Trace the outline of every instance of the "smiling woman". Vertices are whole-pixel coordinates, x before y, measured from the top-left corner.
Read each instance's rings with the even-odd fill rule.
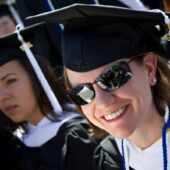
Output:
[[[55,72],[45,59],[44,57],[34,56],[32,52],[26,44],[22,36],[24,36],[25,40],[30,42],[34,37],[34,33],[38,34],[39,29],[42,29],[43,24],[38,24],[38,25],[27,28],[21,31],[17,30],[18,32],[2,38],[0,40],[0,110],[10,119],[11,119],[16,128],[13,134],[16,138],[12,138],[9,144],[9,151],[8,170],[78,170],[93,170],[92,161],[93,152],[98,143],[96,140],[91,138],[89,133],[90,127],[89,123],[76,113],[74,106],[69,103],[67,98],[63,89],[62,79],[56,77]],[[20,42],[17,38],[22,39],[22,49]]]
[[[65,66],[65,77],[69,95],[71,100],[75,103],[83,114],[96,126],[106,131],[111,135],[103,141],[97,149],[94,156],[94,164],[96,170],[120,170],[124,169],[149,170],[167,170],[170,165],[170,148],[170,134],[168,128],[170,128],[170,119],[168,106],[170,103],[170,72],[166,58],[166,51],[160,41],[161,31],[154,26],[164,24],[164,19],[170,21],[164,12],[138,11],[123,8],[104,6],[75,4],[66,8],[32,17],[33,20],[51,22],[56,22],[64,24],[64,28],[62,40],[63,62]]]

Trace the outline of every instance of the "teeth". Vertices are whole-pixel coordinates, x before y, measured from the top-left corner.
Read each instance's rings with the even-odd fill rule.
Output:
[[[111,120],[116,118],[120,115],[123,114],[123,113],[125,109],[125,107],[119,109],[115,112],[110,114],[108,114],[104,116],[106,120]]]

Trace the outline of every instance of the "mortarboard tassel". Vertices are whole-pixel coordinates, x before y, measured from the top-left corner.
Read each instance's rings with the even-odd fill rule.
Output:
[[[18,40],[20,41],[27,56],[34,69],[35,72],[48,98],[53,108],[53,109],[55,112],[60,114],[62,111],[62,109],[57,99],[48,83],[43,73],[34,56],[27,44],[24,40],[21,34],[20,33],[20,29],[21,29],[20,25],[17,25],[16,30]]]

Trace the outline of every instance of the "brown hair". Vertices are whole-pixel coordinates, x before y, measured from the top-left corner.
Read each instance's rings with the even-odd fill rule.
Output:
[[[22,57],[17,60],[25,70],[26,70],[30,77],[34,91],[38,104],[43,115],[53,120],[53,118],[56,118],[57,113],[55,113],[54,114],[53,109],[39,81],[31,64],[28,60],[26,56]],[[35,56],[37,61],[43,72],[43,73],[47,80],[50,86],[58,100],[61,106],[66,107],[64,106],[69,100],[66,95],[64,87],[64,82],[62,77],[57,77],[55,72],[54,70],[49,63],[44,57],[39,56]],[[15,123],[10,120],[9,121],[9,125],[6,126],[8,126],[7,129],[12,132],[19,126],[26,130],[25,127],[25,123],[23,122],[19,123]],[[46,115],[50,113],[52,115],[49,117]]]
[[[63,77],[57,77],[54,71],[54,70],[49,63],[45,58],[40,56],[36,56],[36,59],[43,72],[43,73],[47,80],[50,86],[58,100],[61,105],[64,105],[68,100],[66,96],[66,94],[63,87],[64,82],[62,78]],[[19,60],[20,63],[30,76],[35,94],[40,108],[43,114],[46,115],[47,112],[51,112],[52,111],[52,107],[41,85],[36,75],[34,70],[33,70],[32,66],[28,60],[27,57],[21,57],[23,58]]]
[[[148,53],[155,55],[157,58],[157,62],[156,79],[157,81],[155,85],[151,87],[153,98],[155,105],[156,108],[159,113],[163,116],[164,116],[165,105],[169,105],[170,101],[170,92],[169,94],[170,88],[170,69],[169,65],[168,60],[167,58],[154,53]],[[143,57],[139,58],[138,57],[135,61],[138,63],[143,63]],[[146,53],[145,55],[147,55]]]
[[[168,0],[163,0],[163,4],[164,6],[165,12],[170,12],[170,1]]]

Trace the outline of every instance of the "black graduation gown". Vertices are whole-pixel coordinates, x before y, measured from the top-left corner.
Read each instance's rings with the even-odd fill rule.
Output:
[[[32,148],[30,147],[26,147],[21,141],[16,138],[11,143],[11,150],[10,148],[11,156],[10,164],[12,170],[93,170],[92,165],[93,152],[98,144],[95,140],[91,138],[87,135],[87,131],[89,127],[87,121],[80,118],[75,118],[63,124],[54,138],[53,138],[40,147],[36,147]]]
[[[9,154],[10,154],[8,149],[9,147],[10,140],[12,139],[12,135],[7,131],[1,128],[0,131],[0,169],[4,170],[8,170],[8,164]]]
[[[94,170],[123,170],[123,164],[120,152],[119,151],[118,147],[115,140],[112,136],[109,136],[105,139],[104,139],[96,149],[94,155]],[[130,170],[133,170],[131,167]]]

